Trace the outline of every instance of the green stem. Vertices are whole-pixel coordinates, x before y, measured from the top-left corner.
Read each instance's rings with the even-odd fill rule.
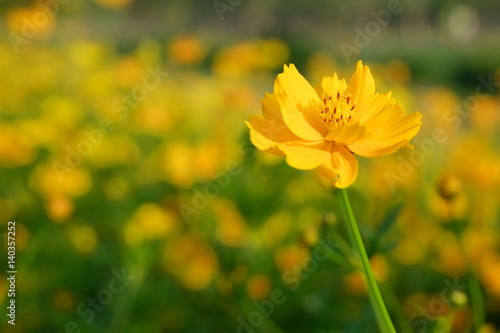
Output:
[[[341,201],[347,217],[346,222],[352,244],[361,260],[365,279],[368,285],[369,298],[372,304],[377,319],[378,325],[382,333],[383,332],[396,333],[395,329],[389,315],[379,290],[369,262],[367,254],[353,214],[347,194],[346,189],[340,189],[341,196]]]
[[[479,282],[477,278],[471,270],[468,274],[468,281],[470,290],[471,302],[471,306],[473,310],[474,318],[474,322],[475,330],[479,331],[485,323],[485,310],[483,293]]]

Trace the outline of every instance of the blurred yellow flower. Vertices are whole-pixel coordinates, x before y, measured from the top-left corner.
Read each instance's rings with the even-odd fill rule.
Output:
[[[66,47],[65,52],[66,61],[67,61],[69,65],[75,65],[79,69],[84,69],[88,70],[100,68],[107,59],[108,61],[110,50],[109,46],[103,43],[98,43],[82,39],[77,39]],[[79,74],[79,72],[75,70],[75,74]],[[73,78],[71,75],[69,78]]]
[[[149,105],[145,106],[143,105],[138,108],[133,114],[134,120],[138,126],[145,131],[149,133],[156,133],[161,134],[167,132],[173,125],[173,116],[169,112],[165,112],[164,108],[153,105]]]
[[[198,65],[206,57],[207,51],[201,40],[195,37],[191,36],[182,36],[175,39],[168,47],[167,52],[171,60],[179,64],[186,65]]]
[[[375,94],[375,84],[369,69],[359,61],[354,75],[348,86],[344,80],[339,80],[336,74],[330,77],[325,77],[315,89],[302,77],[293,64],[288,67],[284,65],[284,72],[278,76],[275,82],[273,94],[267,94],[262,101],[262,110],[264,118],[252,117],[250,122],[246,122],[251,132],[251,139],[256,148],[278,155],[286,155],[287,164],[298,169],[306,170],[318,168],[321,174],[333,180],[336,187],[344,188],[352,184],[356,178],[358,165],[354,154],[366,157],[376,157],[392,153],[401,148],[410,148],[409,141],[420,130],[420,112],[404,116],[400,105],[391,96],[391,92],[384,94]]]
[[[344,276],[343,278],[343,282],[345,287],[344,290],[348,293],[352,295],[357,295],[362,296],[366,295],[366,286],[363,280],[363,277],[360,271],[355,271]]]
[[[253,300],[262,300],[268,297],[271,290],[271,283],[268,277],[264,275],[260,274],[259,275],[255,275],[250,278],[247,283],[247,293],[249,297]]]
[[[204,289],[212,282],[218,270],[219,264],[217,255],[211,247],[205,240],[198,236],[192,235],[185,235],[177,238],[167,245],[164,252],[164,268],[178,278],[187,289],[196,291]]]
[[[133,216],[129,224],[125,229],[125,236],[128,242],[133,244],[135,240],[139,240],[143,238],[154,239],[162,238],[168,235],[179,226],[178,216],[171,210],[165,210],[153,203],[146,203],[139,207]]]
[[[116,82],[124,88],[130,89],[136,86],[139,81],[140,83],[144,75],[144,68],[140,61],[135,57],[131,56],[127,56],[117,60],[115,65],[114,76],[115,74]]]
[[[468,228],[463,232],[464,243],[467,255],[469,260],[476,269],[480,268],[481,261],[491,255],[498,248],[500,243],[500,239],[497,232],[490,229],[486,229]]]
[[[192,186],[195,182],[200,181],[206,182],[214,179],[215,175],[219,173],[221,168],[221,164],[224,160],[224,156],[222,151],[223,147],[213,140],[202,142],[195,146],[181,142],[171,142],[165,145],[164,149],[162,149],[162,164],[164,175],[167,181],[179,187],[187,187]]]
[[[178,143],[169,143],[163,150],[162,162],[163,170],[168,181],[169,182],[179,187],[187,187],[192,186],[196,179],[194,175],[196,172],[193,163],[194,157],[194,150],[190,145],[180,142]]]
[[[109,167],[119,165],[131,165],[140,160],[140,150],[136,143],[127,136],[116,134],[108,134],[102,142],[94,146],[91,154],[86,157],[89,162],[95,166],[101,168]],[[116,149],[116,147],[120,147],[120,149]],[[75,147],[78,143],[78,142],[75,143]]]
[[[53,195],[65,195],[72,198],[76,198],[84,195],[92,188],[92,179],[88,170],[81,168],[74,168],[69,172],[64,175],[64,179],[60,182],[58,175],[50,165],[46,164],[38,164],[35,168],[30,177],[30,186],[46,196]]]
[[[58,129],[54,121],[44,117],[42,118],[23,119],[18,122],[20,132],[25,133],[31,142],[36,142],[38,146],[45,146],[49,147],[61,136],[61,132]]]
[[[47,164],[38,164],[30,177],[30,186],[42,194],[47,196],[52,195],[65,195],[72,198],[77,198],[86,194],[92,186],[92,178],[88,170],[81,168],[77,168],[71,169],[71,171],[64,175],[64,179],[60,181],[57,174],[51,166]]]
[[[214,199],[212,203],[213,208],[218,217],[217,220],[217,227],[216,236],[219,241],[226,246],[235,247],[244,246],[245,244],[247,233],[247,225],[245,219],[238,210],[235,204],[231,201],[223,199]]]
[[[451,200],[455,197],[461,192],[462,188],[462,183],[459,178],[453,175],[449,174],[442,175],[442,177],[438,185],[438,189],[439,193],[443,198],[447,200]]]
[[[74,248],[79,252],[83,254],[89,253],[93,251],[97,244],[97,233],[92,227],[84,225],[79,226],[73,226],[70,228],[68,236]]]
[[[479,273],[480,277],[488,295],[491,295],[496,297],[500,297],[500,279],[498,278],[500,275],[500,255],[491,253],[484,256],[481,260],[479,267]]]
[[[484,138],[476,136],[461,137],[461,140],[456,144],[460,149],[451,150],[452,155],[449,159],[455,170],[455,174],[461,179],[464,184],[475,187],[481,190],[491,190],[497,193],[498,185],[500,181],[500,159],[498,154],[492,146]],[[495,207],[496,205],[491,206]]]
[[[495,130],[500,122],[500,114],[498,106],[500,101],[498,98],[490,97],[486,99],[478,99],[478,104],[477,109],[473,110],[473,112],[470,112],[472,122],[476,128],[480,131],[485,134],[489,134],[490,131]]]
[[[7,167],[15,167],[28,164],[32,162],[36,156],[37,150],[33,143],[27,135],[19,135],[15,127],[0,123],[0,165]]]
[[[447,173],[442,176],[439,180],[435,190],[429,191],[426,196],[430,209],[444,222],[449,222],[455,219],[464,217],[469,209],[470,201],[462,187],[462,183],[460,179],[454,175]]]
[[[75,207],[74,201],[70,199],[63,195],[56,194],[50,196],[45,204],[45,209],[49,218],[53,221],[59,223],[64,222],[67,218],[71,216],[74,211]]]
[[[6,22],[8,31],[21,34],[21,38],[26,38],[28,39],[37,36],[44,36],[51,32],[56,25],[55,16],[47,14],[42,6],[33,5],[29,7],[15,7],[7,11],[6,16]]]
[[[41,103],[42,117],[41,116],[42,125],[50,124],[60,130],[74,130],[79,124],[85,114],[80,102],[63,95],[54,94],[45,98]]]
[[[374,254],[370,259],[370,263],[372,267],[373,271],[375,277],[378,282],[387,282],[390,272],[390,267],[386,257],[380,254]]]
[[[274,254],[274,259],[277,266],[281,273],[284,274],[289,271],[298,267],[302,268],[303,263],[309,258],[309,252],[308,248],[304,245],[289,245],[277,249]]]
[[[279,66],[287,60],[289,56],[289,49],[287,45],[282,41],[278,39],[271,38],[260,42],[258,47],[260,56],[256,58],[261,60],[259,61],[263,67],[271,69]]]

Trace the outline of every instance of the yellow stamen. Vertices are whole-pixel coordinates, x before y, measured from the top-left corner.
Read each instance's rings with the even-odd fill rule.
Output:
[[[325,124],[342,125],[347,123],[351,118],[355,116],[354,110],[355,104],[353,103],[351,95],[337,92],[336,96],[324,95],[323,100],[323,105],[320,111],[320,116],[322,117]]]

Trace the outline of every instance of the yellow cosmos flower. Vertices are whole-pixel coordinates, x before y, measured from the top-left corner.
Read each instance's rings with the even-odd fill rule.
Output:
[[[285,64],[283,73],[278,75],[274,85],[274,94],[267,94],[262,101],[263,118],[250,116],[250,122],[245,122],[250,129],[252,142],[259,149],[277,155],[286,155],[286,160],[289,165],[298,169],[307,170],[318,168],[321,174],[333,180],[336,187],[344,188],[353,183],[357,175],[358,166],[355,154],[365,157],[376,157],[392,153],[401,148],[412,148],[408,142],[419,131],[421,114],[403,115],[401,105],[391,97],[391,92],[383,94],[375,93],[375,84],[369,68],[358,61],[355,73],[348,84],[344,79],[340,80],[335,73],[332,77],[324,77],[319,85],[313,88],[291,63],[288,68]]]

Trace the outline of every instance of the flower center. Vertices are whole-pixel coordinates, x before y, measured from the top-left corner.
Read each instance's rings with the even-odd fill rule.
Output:
[[[342,125],[347,123],[351,118],[355,116],[355,113],[353,112],[355,105],[352,100],[351,95],[338,92],[335,97],[328,95],[324,95],[323,101],[323,105],[320,111],[320,116],[322,117],[325,124]]]

